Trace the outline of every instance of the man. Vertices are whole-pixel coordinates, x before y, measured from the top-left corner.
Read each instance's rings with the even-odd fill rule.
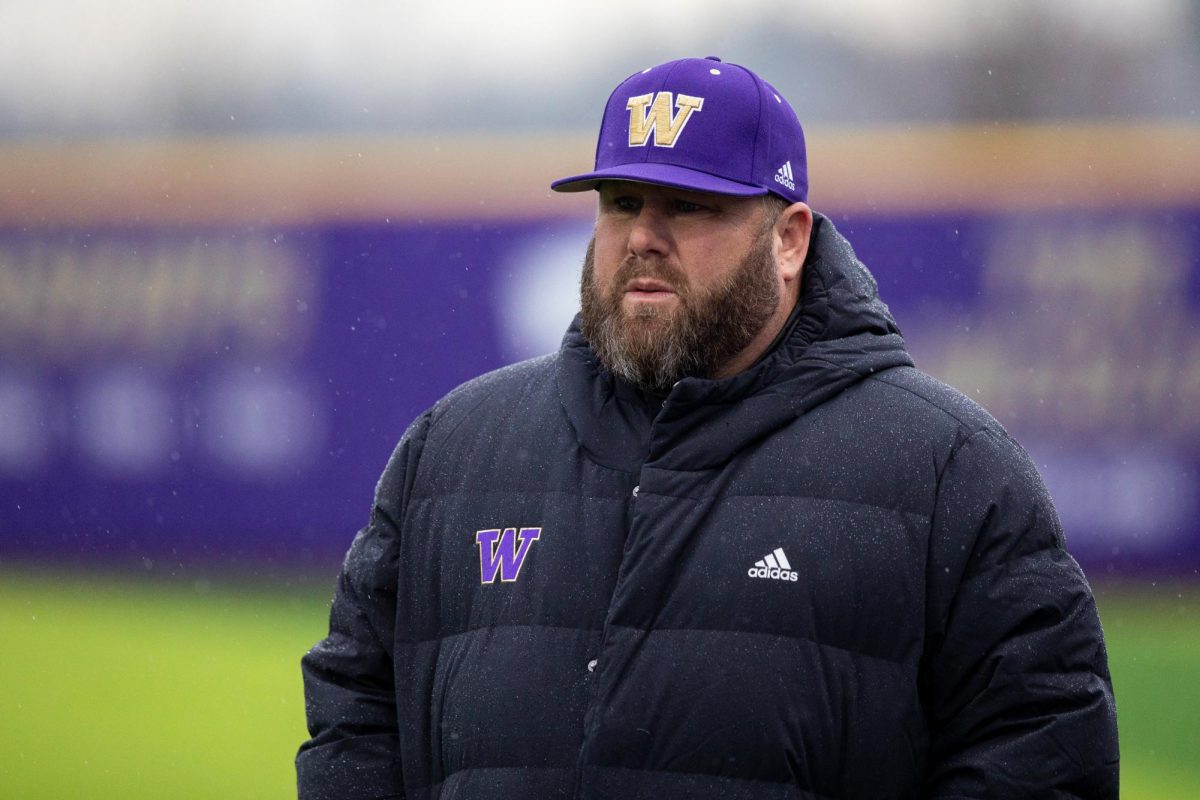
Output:
[[[770,85],[745,68],[712,58],[675,61],[634,74],[614,91],[604,112],[594,171],[554,183],[558,191],[598,190],[599,210],[583,271],[580,313],[558,353],[486,374],[451,393],[409,427],[380,480],[371,519],[349,549],[331,612],[330,634],[303,658],[310,732],[296,760],[302,798],[1104,798],[1118,795],[1115,711],[1100,625],[1088,586],[1064,547],[1058,519],[1034,466],[996,421],[964,396],[916,370],[873,280],[829,221],[808,209],[804,138],[793,110]]]

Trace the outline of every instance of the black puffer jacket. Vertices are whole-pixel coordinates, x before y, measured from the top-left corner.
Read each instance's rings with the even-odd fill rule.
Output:
[[[648,402],[602,369],[575,325],[558,353],[485,375],[450,394],[410,427],[380,480],[371,520],[349,549],[332,611],[330,634],[303,659],[311,735],[296,759],[302,798],[839,798],[1117,797],[1116,718],[1102,635],[1089,587],[1064,547],[1056,511],[1028,457],[983,409],[914,368],[872,278],[827,220],[818,218],[797,323],[787,338],[751,370],[721,381],[685,379],[661,402]]]

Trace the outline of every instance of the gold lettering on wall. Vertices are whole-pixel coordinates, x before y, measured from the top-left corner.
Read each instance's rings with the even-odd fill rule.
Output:
[[[1006,425],[1068,437],[1110,438],[1200,439],[1200,314],[1188,304],[1187,273],[1197,257],[1187,242],[1149,221],[1124,220],[1100,227],[1094,220],[1075,224],[1021,221],[1003,229],[994,242],[983,273],[984,311],[970,321],[970,330],[921,330],[916,337],[923,342],[920,364],[983,404]],[[946,310],[930,317],[946,323]]]
[[[314,275],[292,249],[268,238],[78,237],[15,242],[0,245],[0,352],[7,358],[72,363],[103,353],[128,353],[171,361],[228,346],[258,354],[286,352],[300,347],[312,331],[315,304]]]

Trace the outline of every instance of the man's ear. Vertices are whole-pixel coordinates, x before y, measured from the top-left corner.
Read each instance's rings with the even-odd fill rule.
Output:
[[[813,225],[813,216],[810,207],[801,201],[790,205],[781,213],[774,226],[778,247],[776,254],[777,263],[785,282],[798,281],[808,253]]]

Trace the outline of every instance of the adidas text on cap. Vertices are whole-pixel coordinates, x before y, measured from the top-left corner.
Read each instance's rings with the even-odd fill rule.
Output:
[[[808,185],[804,136],[795,111],[775,89],[749,69],[710,57],[676,60],[635,73],[618,86],[610,96],[603,115],[593,172],[556,180],[550,187],[559,192],[593,190],[602,180],[626,180],[727,195],[752,196],[774,193],[789,202],[806,201]]]

